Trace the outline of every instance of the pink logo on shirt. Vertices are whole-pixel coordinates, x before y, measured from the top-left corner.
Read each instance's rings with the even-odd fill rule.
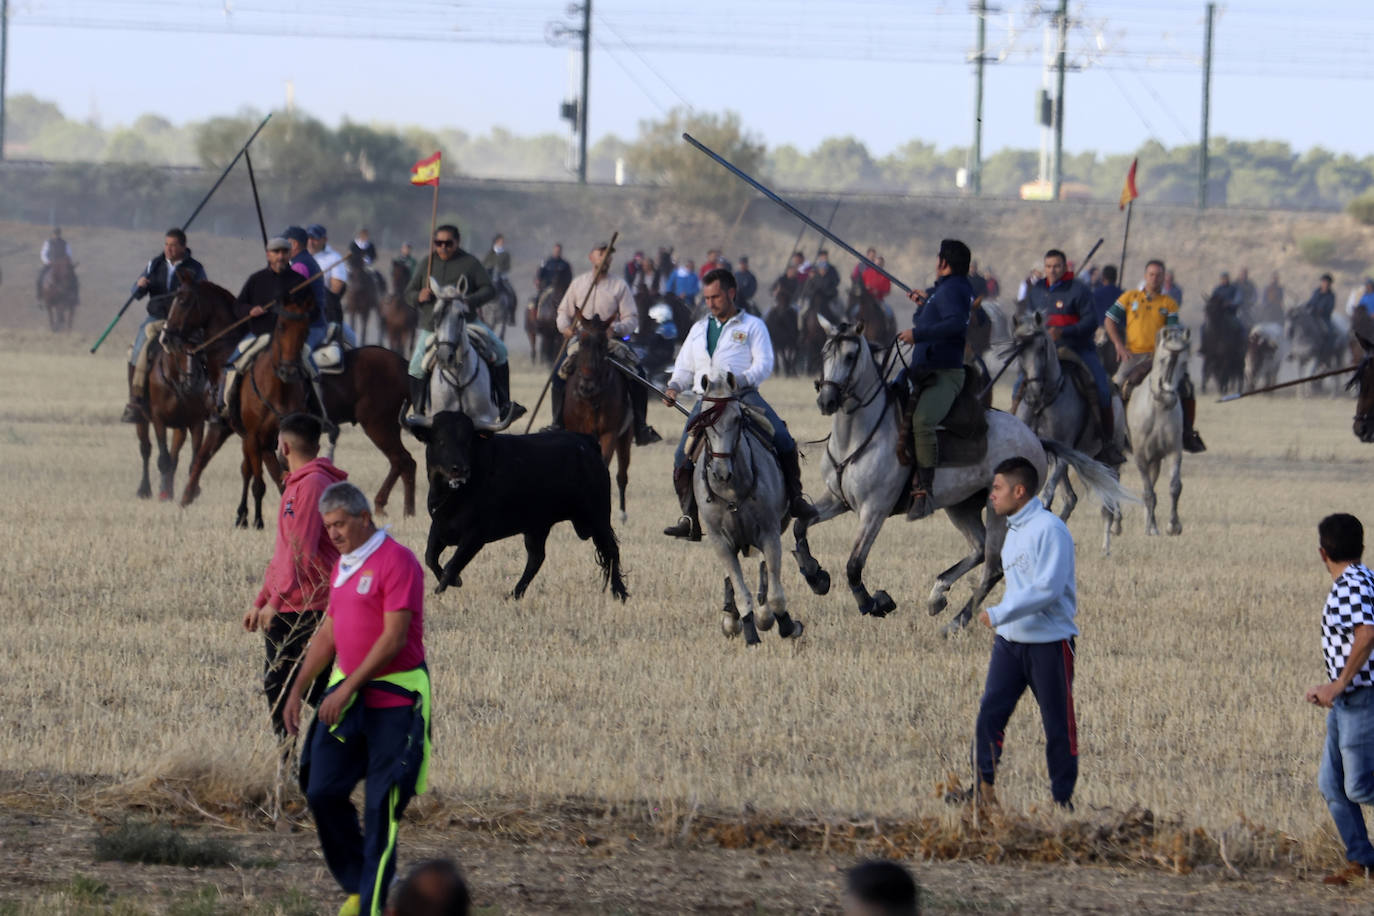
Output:
[[[373,580],[373,572],[369,570],[363,573],[359,579],[356,591],[361,595],[368,594]]]

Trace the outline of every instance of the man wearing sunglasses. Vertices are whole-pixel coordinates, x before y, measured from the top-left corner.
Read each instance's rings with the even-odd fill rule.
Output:
[[[429,285],[430,276],[442,288],[458,284],[465,277],[467,293],[461,301],[467,310],[467,329],[476,350],[488,362],[494,395],[503,423],[512,412],[507,354],[504,344],[478,317],[477,309],[495,296],[495,289],[487,271],[475,256],[459,247],[460,233],[456,226],[447,223],[436,228],[433,240],[433,256],[429,260],[429,274],[419,270],[414,272],[404,294],[405,301],[419,313],[419,320],[414,351],[409,366],[413,410],[418,413],[428,386],[428,379],[423,366],[426,344],[433,334],[436,299]]]

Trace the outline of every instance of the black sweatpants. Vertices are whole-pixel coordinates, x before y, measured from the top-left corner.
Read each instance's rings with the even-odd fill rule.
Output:
[[[284,698],[304,657],[309,643],[325,613],[319,609],[275,614],[265,632],[265,657],[263,681],[273,728],[279,739],[287,737],[282,716]],[[306,702],[317,707],[326,686],[330,668],[326,667],[306,694]]]
[[[1017,643],[996,636],[976,724],[974,758],[981,777],[988,784],[994,783],[995,772],[1002,753],[1006,725],[1025,690],[1029,687],[1038,702],[1046,739],[1046,755],[1053,800],[1063,805],[1071,801],[1078,774],[1078,748],[1072,689],[1075,655],[1075,639],[1069,639],[1048,643]]]

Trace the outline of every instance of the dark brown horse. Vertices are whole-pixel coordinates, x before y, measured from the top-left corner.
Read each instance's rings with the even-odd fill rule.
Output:
[[[589,434],[597,440],[603,459],[608,468],[613,455],[617,457],[617,481],[621,519],[626,517],[625,497],[634,427],[627,386],[631,383],[610,362],[608,350],[607,323],[597,317],[580,321],[575,331],[579,349],[574,357],[574,369],[568,380],[563,408],[564,428],[571,432]]]
[[[833,325],[840,324],[839,320],[825,307],[812,297],[804,295],[798,302],[799,313],[797,347],[799,370],[809,375],[817,375],[821,371],[822,361],[822,348],[828,336],[820,321],[822,315]]]
[[[391,292],[382,298],[379,307],[379,317],[384,329],[386,346],[408,358],[413,348],[415,335],[418,324],[418,313],[404,301],[403,294],[411,279],[412,271],[403,261],[393,260]]]
[[[372,271],[365,262],[361,250],[352,247],[345,259],[348,277],[342,300],[342,306],[346,321],[354,330],[360,343],[366,343],[366,333],[370,316],[379,310],[379,291]],[[377,337],[381,337],[380,326]]]
[[[77,289],[75,266],[69,257],[61,256],[52,260],[40,286],[40,300],[48,312],[51,330],[55,332],[71,330],[74,313],[77,305]]]
[[[561,300],[558,289],[554,287],[546,287],[537,293],[536,297],[527,307],[524,327],[530,343],[531,362],[537,360],[545,365],[552,365],[557,358],[561,344],[561,336],[556,325],[557,308]]]
[[[861,283],[856,282],[851,287],[848,300],[849,314],[852,321],[864,328],[863,333],[873,348],[884,349],[891,345],[896,333],[895,320],[888,312],[880,301]]]
[[[1362,349],[1363,355],[1348,386],[1357,393],[1356,413],[1353,419],[1353,433],[1361,441],[1367,443],[1374,442],[1374,342],[1358,334],[1354,337]]]
[[[312,408],[307,398],[308,380],[301,354],[309,327],[310,299],[305,291],[302,297],[279,307],[271,346],[256,358],[240,383],[238,398],[230,398],[229,427],[214,425],[196,455],[180,504],[189,505],[199,493],[199,479],[207,464],[233,431],[243,438],[243,489],[235,523],[240,528],[248,525],[247,496],[251,482],[255,500],[254,527],[263,528],[261,501],[265,491],[263,468],[281,487],[281,470],[275,455],[278,422],[289,413]],[[414,514],[415,463],[401,443],[400,416],[408,398],[405,360],[385,348],[371,346],[345,352],[343,373],[321,377],[327,412],[332,422],[361,424],[366,435],[388,459],[391,467],[374,500],[381,515],[397,478],[403,481],[405,515]],[[208,338],[229,325],[223,305],[198,310]]]
[[[180,453],[189,432],[193,456],[201,449],[205,424],[210,416],[214,383],[209,377],[205,356],[191,354],[185,340],[176,335],[164,332],[162,339],[153,342],[147,383],[148,411],[135,423],[142,462],[142,476],[137,496],[146,500],[152,496],[149,475],[149,461],[151,452],[150,425],[158,447],[158,468],[160,475],[159,500],[168,501],[174,497],[174,479]],[[171,448],[167,442],[167,429],[173,430]]]
[[[1223,298],[1213,295],[1205,305],[1205,319],[1200,350],[1203,361],[1201,391],[1206,392],[1209,379],[1215,381],[1219,393],[1225,394],[1232,390],[1240,391],[1244,382],[1246,352],[1248,341],[1248,330]]]

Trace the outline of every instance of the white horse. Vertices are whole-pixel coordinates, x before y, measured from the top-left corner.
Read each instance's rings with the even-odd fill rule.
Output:
[[[1069,443],[1088,454],[1097,455],[1103,447],[1100,428],[1093,415],[1099,410],[1096,395],[1087,401],[1063,370],[1056,343],[1048,335],[1041,313],[1031,312],[1014,318],[1013,343],[1007,356],[1018,359],[1024,376],[1016,416],[1040,438]],[[1068,477],[1070,463],[1055,456],[1041,490],[1041,500],[1047,509],[1051,508],[1057,493],[1061,487],[1067,496],[1059,517],[1067,522],[1079,499]],[[1119,453],[1127,449],[1124,411],[1118,394],[1113,392],[1113,429],[1110,433]],[[1121,516],[1119,507],[1113,510],[1103,506],[1104,534],[1103,555],[1109,554],[1112,534],[1121,534]],[[1119,464],[1112,471],[1119,477]]]
[[[1331,316],[1329,324],[1325,324],[1303,305],[1290,311],[1286,319],[1288,337],[1291,343],[1287,359],[1295,361],[1299,378],[1340,367],[1346,358],[1350,326],[1346,316],[1336,313]],[[1323,382],[1318,380],[1311,383],[1310,391],[1320,392]],[[1307,390],[1308,386],[1299,386],[1299,394]],[[1333,392],[1333,397],[1341,391],[1338,386]]]
[[[1133,455],[1142,479],[1147,535],[1158,535],[1155,485],[1163,463],[1167,458],[1171,463],[1170,495],[1171,513],[1168,534],[1177,535],[1183,531],[1178,514],[1178,503],[1182,488],[1181,478],[1183,415],[1178,390],[1187,367],[1190,344],[1190,331],[1184,326],[1166,326],[1158,332],[1151,370],[1135,391],[1126,411]]]
[[[502,431],[516,418],[514,413],[502,421],[492,396],[490,369],[470,340],[465,316],[466,306],[462,299],[465,282],[441,288],[431,276],[430,287],[436,298],[434,343],[435,361],[430,377],[428,415],[432,416],[446,410],[460,411],[470,418],[479,430]]]
[[[781,638],[800,638],[804,625],[789,616],[780,577],[781,557],[781,531],[787,521],[787,503],[781,469],[775,456],[750,429],[732,372],[722,377],[702,378],[704,408],[692,425],[706,436],[706,452],[692,477],[702,530],[726,568],[726,596],[721,625],[727,638],[743,632],[747,646],[759,644],[758,630],[768,631],[776,621]],[[757,617],[754,599],[744,578],[738,555],[756,548],[763,552]],[[743,604],[744,614],[740,615],[734,601],[736,595]]]
[[[1248,335],[1245,367],[1244,388],[1248,391],[1274,385],[1277,381],[1279,370],[1286,355],[1287,340],[1280,322],[1267,322],[1253,326]]]
[[[794,523],[795,553],[802,575],[817,595],[829,592],[830,576],[811,555],[807,539],[809,526],[852,510],[859,514],[860,532],[845,566],[848,583],[862,615],[884,616],[897,606],[884,590],[871,595],[861,579],[867,557],[883,525],[910,484],[911,472],[894,458],[899,432],[898,406],[861,331],[842,325],[829,327],[817,402],[822,413],[834,417],[822,467],[827,492],[816,502],[817,520]],[[969,600],[945,629],[948,634],[966,625],[1002,574],[1000,552],[1006,531],[1006,520],[989,511],[986,527],[982,518],[995,468],[1008,457],[1025,457],[1044,480],[1048,455],[1068,462],[1105,505],[1114,509],[1122,498],[1129,498],[1110,469],[1060,443],[1040,439],[1021,421],[1003,411],[987,410],[988,450],[979,464],[963,467],[939,467],[934,476],[933,497],[970,544],[969,555],[938,575],[926,605],[930,614],[939,614],[947,605],[947,592],[960,577],[987,560],[982,578]]]

